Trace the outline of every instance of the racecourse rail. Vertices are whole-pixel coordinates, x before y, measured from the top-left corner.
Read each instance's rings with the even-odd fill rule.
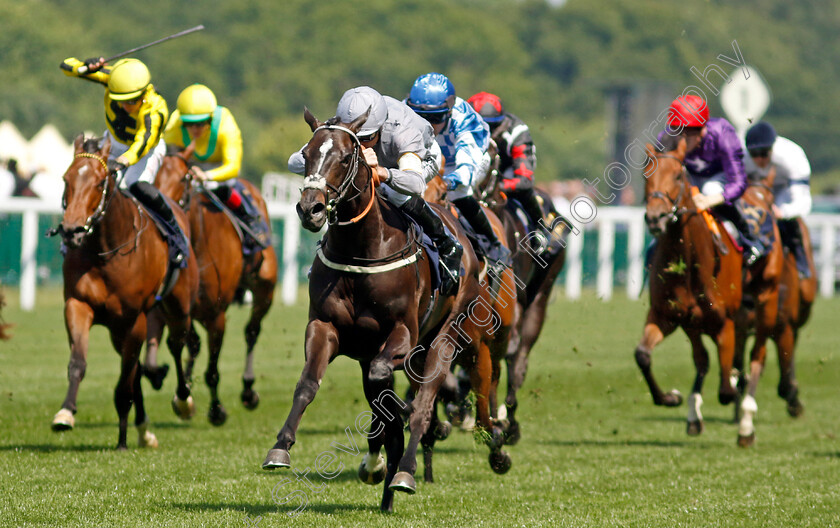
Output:
[[[627,232],[627,246],[626,295],[632,299],[639,299],[644,285],[643,259],[646,245],[645,236],[644,208],[633,206],[599,206],[595,219],[585,225],[577,225],[579,234],[569,234],[567,240],[567,255],[565,267],[565,296],[572,299],[580,298],[583,289],[584,241],[588,233],[598,232],[596,288],[597,297],[607,300],[613,296],[617,229]],[[301,238],[301,229],[295,206],[302,184],[302,179],[269,172],[263,179],[262,192],[266,200],[270,218],[283,220],[282,253],[282,275],[281,298],[284,304],[295,304],[298,292],[299,266],[296,257]],[[35,308],[37,271],[36,252],[39,239],[44,234],[38,232],[38,216],[61,214],[61,205],[34,198],[20,198],[12,197],[0,202],[0,214],[22,214],[20,273],[20,305],[23,310],[31,311]],[[837,282],[837,237],[840,227],[840,214],[814,213],[806,218],[814,246],[820,294],[825,297],[833,297]],[[563,211],[563,203],[557,202],[558,210]],[[12,263],[3,263],[4,268]]]

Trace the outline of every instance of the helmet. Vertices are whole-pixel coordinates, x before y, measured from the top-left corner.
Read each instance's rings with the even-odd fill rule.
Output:
[[[767,148],[768,149],[772,147],[777,137],[777,134],[774,128],[768,123],[764,121],[760,121],[749,129],[746,134],[745,140],[746,146],[748,150]]]
[[[500,123],[504,118],[504,111],[502,103],[498,96],[487,92],[479,92],[468,99],[468,103],[481,115],[485,122],[490,123]]]
[[[358,132],[358,136],[370,136],[379,130],[386,121],[388,114],[387,106],[384,97],[374,89],[367,86],[361,86],[346,91],[338,103],[336,112],[336,116],[344,123],[350,123],[369,110],[370,112],[366,121]]]
[[[709,119],[709,110],[705,100],[697,95],[685,95],[679,97],[673,101],[669,109],[668,120],[668,125],[675,128],[680,127],[703,127]]]
[[[177,106],[182,122],[188,123],[205,121],[209,119],[217,106],[217,101],[215,96],[209,88],[200,84],[193,84],[182,91],[178,97],[177,102]]]
[[[453,85],[445,75],[433,72],[422,75],[416,79],[410,91],[409,96],[406,101],[408,106],[418,113],[440,113],[447,112],[455,105],[455,90]]]
[[[131,100],[141,96],[152,80],[148,69],[140,60],[129,58],[119,60],[111,69],[108,85],[109,95],[112,100],[119,101]]]

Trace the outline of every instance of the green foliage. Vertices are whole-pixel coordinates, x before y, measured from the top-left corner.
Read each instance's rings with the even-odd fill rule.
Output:
[[[4,22],[0,38],[0,73],[5,81],[0,87],[0,118],[12,121],[28,137],[50,121],[69,138],[82,130],[103,131],[100,87],[66,77],[57,68],[68,55],[80,58],[114,54],[201,23],[207,30],[136,54],[149,65],[155,84],[172,107],[181,89],[195,81],[207,84],[233,112],[243,129],[246,150],[245,169],[252,177],[270,170],[284,170],[287,156],[307,140],[309,132],[300,115],[306,105],[320,118],[330,117],[343,90],[364,83],[399,99],[405,96],[414,78],[430,70],[448,74],[462,97],[483,90],[500,94],[509,110],[531,125],[540,155],[537,179],[597,176],[604,172],[607,132],[603,89],[631,81],[664,81],[680,88],[697,83],[688,71],[692,65],[702,70],[721,54],[731,56],[731,42],[736,39],[747,62],[759,68],[772,87],[774,99],[768,117],[784,135],[804,145],[816,174],[838,169],[834,150],[840,131],[816,125],[830,115],[840,115],[840,100],[830,88],[840,83],[840,48],[831,45],[840,27],[840,10],[834,0],[794,3],[783,0],[674,3],[667,0],[571,0],[556,8],[541,0],[372,0],[367,3],[253,0],[246,2],[148,0],[143,2],[93,0],[57,2],[0,0],[0,15]],[[721,112],[713,99],[712,110]]]

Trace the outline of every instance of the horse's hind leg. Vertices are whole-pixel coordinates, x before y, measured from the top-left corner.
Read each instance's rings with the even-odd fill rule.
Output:
[[[735,381],[739,399],[734,407],[734,423],[738,423],[741,418],[741,408],[740,401],[744,396],[747,384],[747,376],[744,366],[744,357],[745,353],[749,322],[742,309],[738,313],[735,326],[735,340],[733,362],[733,375],[732,377]]]
[[[220,426],[224,424],[227,418],[227,413],[218,396],[219,373],[218,366],[218,362],[225,331],[226,320],[226,316],[225,312],[219,312],[214,320],[206,327],[208,332],[208,365],[205,374],[205,380],[209,388],[211,397],[210,406],[208,413],[208,417],[211,423],[216,426]]]
[[[114,345],[120,352],[121,360],[121,367],[119,379],[114,394],[114,399],[119,421],[119,437],[117,449],[127,449],[127,437],[128,415],[132,405],[136,398],[135,389],[138,383],[136,378],[139,377],[139,356],[146,337],[146,323],[145,314],[140,313],[128,331],[124,333],[118,329],[111,329],[111,338]],[[146,420],[144,407],[138,407],[138,419]]]
[[[245,330],[245,337],[247,349],[245,367],[242,378],[243,388],[240,398],[246,409],[251,410],[256,409],[259,403],[259,394],[253,388],[255,377],[253,370],[253,362],[254,348],[261,331],[261,322],[272,305],[275,285],[274,281],[268,280],[260,280],[252,290],[254,297],[250,318]]]
[[[162,337],[165,323],[163,316],[156,307],[147,314],[146,360],[142,366],[142,374],[146,376],[155,390],[159,390],[168,371],[168,365],[158,366],[157,359],[157,354]]]
[[[755,439],[755,430],[753,422],[753,418],[757,411],[757,403],[755,399],[758,384],[765,365],[767,341],[777,321],[779,301],[778,287],[769,286],[759,293],[757,304],[755,341],[751,353],[749,378],[746,389],[746,393],[740,405],[742,415],[739,423],[738,446],[745,447],[752,445]]]
[[[79,386],[85,374],[86,368],[86,358],[88,346],[90,328],[93,322],[93,311],[89,305],[70,297],[65,303],[65,325],[70,346],[70,359],[68,365],[68,390],[61,408],[53,418],[52,427],[53,431],[60,431],[72,429],[75,422],[74,415],[77,409],[76,403]]]
[[[796,333],[791,324],[786,323],[781,329],[776,339],[776,343],[778,351],[778,357],[780,373],[780,379],[778,387],[778,395],[787,401],[787,410],[790,416],[795,417],[799,416],[804,412],[804,408],[798,397],[798,383],[795,376],[794,358],[796,341],[797,339]]]
[[[733,361],[735,350],[735,325],[733,319],[725,318],[720,330],[715,339],[718,350],[718,356],[720,368],[720,386],[718,394],[719,401],[722,405],[726,405],[737,399],[737,391],[732,385],[731,377]]]
[[[493,383],[494,367],[490,349],[486,343],[482,342],[479,346],[478,358],[476,363],[470,372],[472,387],[476,394],[476,410],[477,422],[476,427],[481,430],[473,433],[483,435],[483,441],[490,449],[489,463],[494,472],[502,474],[509,470],[511,463],[510,456],[500,449],[504,443],[504,435],[501,428],[492,421],[490,415],[490,394]]]
[[[138,434],[138,443],[139,447],[146,447],[157,448],[159,444],[155,435],[148,430],[149,419],[146,413],[145,409],[141,383],[142,375],[138,372],[134,379],[134,394],[135,416],[135,424]]]
[[[377,485],[385,479],[387,471],[386,460],[380,453],[381,449],[385,442],[385,423],[380,413],[372,413],[367,437],[368,441],[368,451],[365,455],[358,469],[358,475],[361,481],[369,485]],[[362,370],[363,384],[366,396],[369,401],[374,401],[378,394],[370,385],[368,376],[370,364],[366,362],[360,364]]]
[[[183,366],[181,357],[188,333],[190,332],[191,320],[189,316],[182,313],[171,314],[167,313],[167,325],[169,329],[169,334],[167,338],[167,345],[174,360],[178,384],[172,402],[172,408],[176,415],[183,420],[189,420],[195,413],[195,405],[191,393],[190,386],[187,380]]]
[[[686,430],[688,434],[693,436],[701,434],[704,427],[701,409],[703,401],[701,396],[703,383],[709,368],[709,355],[702,342],[701,334],[697,330],[691,329],[686,331],[692,346],[692,354],[695,367],[695,378],[688,401],[688,410]]]
[[[192,385],[192,378],[195,362],[200,353],[201,343],[200,337],[195,328],[195,321],[191,320],[189,329],[186,340],[186,345],[188,353],[184,375],[188,384]]]
[[[651,310],[648,315],[642,338],[635,350],[635,359],[649,387],[655,405],[662,405],[671,407],[678,406],[682,403],[682,395],[675,389],[666,394],[662,392],[652,373],[652,352],[654,347],[675,330],[675,325],[667,321],[660,321]]]

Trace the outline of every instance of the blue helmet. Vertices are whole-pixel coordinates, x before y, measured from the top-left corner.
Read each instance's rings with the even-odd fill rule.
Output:
[[[764,121],[760,121],[749,129],[746,134],[745,140],[746,146],[748,150],[767,148],[768,149],[772,147],[777,137],[777,134],[774,128],[768,123]]]
[[[418,113],[440,113],[449,112],[455,103],[455,90],[453,85],[445,75],[433,72],[422,75],[416,79],[411,89],[406,102],[408,106]]]

